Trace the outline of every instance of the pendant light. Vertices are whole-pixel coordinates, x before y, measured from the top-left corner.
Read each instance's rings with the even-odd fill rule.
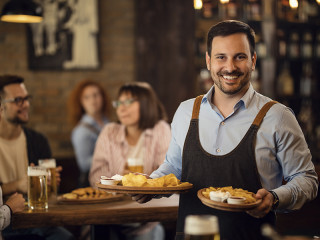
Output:
[[[298,4],[298,0],[289,0],[289,4],[291,8],[295,9],[298,8],[299,2]]]
[[[203,4],[202,0],[194,0],[194,9],[199,10],[202,8]]]
[[[37,23],[42,21],[42,15],[43,11],[41,6],[31,0],[9,0],[4,6],[1,13],[1,18],[0,16],[1,21],[9,22],[22,23]]]

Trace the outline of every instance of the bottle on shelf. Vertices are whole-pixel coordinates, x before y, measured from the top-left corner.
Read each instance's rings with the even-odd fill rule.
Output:
[[[315,49],[315,57],[318,59],[320,59],[320,32],[318,32],[316,36]]]
[[[315,143],[316,149],[318,149],[318,155],[320,152],[319,153],[320,147],[320,126],[319,124],[316,128],[315,133],[316,131],[316,145]],[[320,155],[317,156],[320,157]]]
[[[288,62],[285,62],[282,67],[279,75],[277,79],[277,92],[279,96],[292,96],[294,93],[294,80],[290,72]]]
[[[257,21],[261,20],[262,16],[261,9],[261,1],[255,0],[248,0],[248,4],[247,2],[245,12],[247,14],[247,18],[250,20],[254,20]]]
[[[277,31],[278,43],[278,56],[282,58],[286,57],[287,53],[287,44],[285,38],[285,33],[282,29],[278,29]]]
[[[293,59],[295,59],[299,58],[299,34],[296,32],[292,32],[290,36],[289,54],[289,57]]]
[[[263,58],[267,57],[267,52],[266,45],[260,33],[258,31],[256,34],[256,51],[259,58]]]
[[[226,19],[227,17],[227,3],[224,3],[218,2],[218,15],[219,19]]]
[[[299,1],[298,12],[298,17],[300,22],[307,22],[308,20],[309,4],[307,0],[301,0]]]
[[[212,18],[213,16],[212,7],[212,3],[210,2],[203,2],[202,12],[202,16],[205,18]]]
[[[210,215],[188,215],[185,220],[184,237],[185,240],[216,240],[220,239],[219,228],[218,223],[218,219],[216,216]]]
[[[256,69],[252,72],[251,77],[251,83],[255,91],[260,92],[261,92],[261,82],[259,76],[260,78],[259,74],[259,70],[256,66]]]
[[[235,2],[231,2],[231,0],[227,5],[227,17],[230,18],[236,18],[238,15],[238,8],[236,3]]]
[[[312,58],[313,53],[312,40],[312,32],[310,31],[308,31],[304,33],[303,37],[303,41],[301,51],[301,56],[304,58]]]
[[[308,144],[310,145],[313,143],[315,135],[314,134],[314,117],[312,107],[312,101],[309,99],[304,99],[301,106],[300,111],[297,117],[300,124],[302,130],[305,136],[305,138]]]
[[[289,4],[289,0],[280,0],[276,1],[277,3],[277,18],[284,20],[292,20],[290,19],[289,18],[290,7]]]
[[[300,83],[300,95],[306,97],[310,97],[312,94],[313,90],[315,90],[315,85],[314,87],[315,81],[313,81],[312,66],[310,62],[307,62],[303,64],[302,73]]]

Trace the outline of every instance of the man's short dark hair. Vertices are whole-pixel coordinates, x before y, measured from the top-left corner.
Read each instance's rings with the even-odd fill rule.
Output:
[[[5,86],[12,84],[22,83],[24,82],[24,78],[21,77],[16,75],[3,75],[1,76],[0,77],[0,91],[1,93],[5,92],[3,90]]]
[[[221,36],[227,36],[238,33],[242,33],[246,34],[247,37],[249,42],[251,55],[252,57],[255,51],[255,33],[253,29],[247,24],[243,22],[235,20],[226,20],[221,22],[220,22],[213,26],[211,28],[208,33],[207,40],[207,47],[208,55],[211,56],[212,45],[212,41],[214,37]]]

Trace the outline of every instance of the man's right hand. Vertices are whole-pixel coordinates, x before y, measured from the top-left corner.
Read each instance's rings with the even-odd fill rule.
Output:
[[[25,200],[22,195],[23,194],[14,193],[14,194],[10,196],[8,200],[7,200],[5,204],[9,206],[12,212],[13,213],[20,212],[24,210],[25,206]]]
[[[9,195],[14,193],[17,192],[24,194],[28,193],[27,192],[27,190],[28,180],[27,175],[24,176],[24,177],[18,180],[6,183],[3,183],[2,187],[2,191],[3,195],[4,196],[8,197]]]
[[[132,199],[132,200],[136,201],[141,204],[148,202],[154,198],[155,196],[156,195],[148,194],[133,194],[135,195],[131,195]]]

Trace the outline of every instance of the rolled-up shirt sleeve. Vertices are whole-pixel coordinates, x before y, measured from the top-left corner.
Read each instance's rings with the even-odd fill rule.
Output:
[[[316,197],[318,189],[318,177],[313,164],[311,160],[312,158],[311,154],[306,142],[302,131],[295,117],[289,109],[284,109],[280,123],[277,127],[276,135],[277,143],[277,151],[276,156],[281,166],[283,173],[283,178],[287,183],[275,189],[274,190],[280,199],[278,207],[279,211],[284,210],[295,210],[301,208],[305,202],[312,200]]]
[[[6,205],[2,205],[0,208],[0,229],[1,231],[6,228],[6,227],[10,225],[11,217],[11,212],[10,208]]]
[[[172,173],[179,179],[181,179],[182,163],[182,153],[184,141],[186,134],[188,130],[191,117],[191,112],[190,115],[186,107],[180,105],[175,114],[173,120],[171,124],[171,134],[172,134],[170,143],[165,159],[164,163],[156,170],[149,176],[152,178],[156,178]],[[189,105],[193,105],[193,102],[190,102]]]

